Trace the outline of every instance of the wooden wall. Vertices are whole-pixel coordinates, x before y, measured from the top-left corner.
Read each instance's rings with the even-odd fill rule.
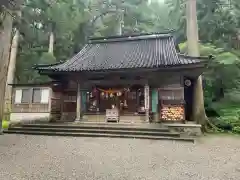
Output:
[[[17,89],[22,89],[23,87],[14,87],[12,93],[12,103],[11,108],[12,106],[11,112],[14,113],[43,113],[50,112],[50,108],[49,105],[50,99],[48,103],[33,103],[32,100],[32,91],[29,91],[29,96],[31,97],[29,101],[29,103],[15,103],[15,94]],[[26,89],[33,89],[33,87],[24,87],[25,90]],[[50,88],[48,87],[43,87],[46,88]]]
[[[12,112],[17,113],[21,112],[28,113],[40,113],[49,112],[49,105],[47,104],[33,104],[29,103],[31,104],[12,104]]]

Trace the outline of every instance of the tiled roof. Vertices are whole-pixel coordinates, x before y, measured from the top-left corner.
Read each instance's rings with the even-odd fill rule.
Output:
[[[195,64],[205,62],[210,59],[214,57],[211,56],[204,56],[204,57],[202,56],[198,57],[190,56],[182,54],[178,54],[179,59],[183,62],[185,62],[185,64]]]
[[[169,34],[155,34],[153,35],[136,36],[126,37],[111,38],[103,39],[94,39],[90,40],[80,52],[70,59],[63,63],[49,66],[40,66],[36,69],[46,70],[61,71],[69,71],[73,72],[82,71],[115,70],[122,69],[151,68],[156,68],[174,66],[193,64],[201,62],[199,58],[194,58],[178,54],[175,45],[174,38]]]

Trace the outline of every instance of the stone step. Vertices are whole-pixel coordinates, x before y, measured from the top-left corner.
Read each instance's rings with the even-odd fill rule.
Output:
[[[182,135],[187,136],[194,136],[192,137],[200,136],[202,135],[201,126],[200,124],[196,124],[188,123],[184,124],[180,123],[163,123],[162,125],[167,128],[172,132],[178,132]]]
[[[8,130],[3,132],[10,134],[17,134],[34,135],[38,135],[57,136],[64,136],[83,137],[99,137],[118,138],[130,138],[141,139],[160,140],[172,140],[181,141],[194,142],[194,138],[186,138],[178,137],[160,136],[155,136],[139,135],[121,134],[117,134],[99,133],[88,133],[84,132],[84,133],[63,132],[59,132],[43,131],[45,132],[39,131],[22,131],[12,130]]]
[[[59,128],[60,127],[56,128],[33,127],[13,127],[8,129],[10,130],[8,131],[26,131],[45,132],[54,132],[79,133],[94,133],[99,134],[97,133],[106,134],[119,134],[138,135],[157,136],[165,136],[176,137],[180,137],[180,133],[175,132],[171,132],[151,131],[151,129],[143,131],[136,129],[128,129],[130,128],[124,129],[112,129],[104,128],[106,129],[96,128],[89,129],[81,128],[73,128],[69,127]]]
[[[123,124],[113,123],[115,124],[107,123],[109,124],[101,123],[98,124],[94,123],[78,123],[80,124],[67,123],[61,124],[54,123],[50,124],[23,124],[22,127],[42,128],[50,128],[48,129],[57,128],[64,128],[69,129],[67,128],[74,129],[100,129],[107,130],[105,129],[112,130],[123,130],[142,131],[161,132],[169,132],[169,129],[165,127],[153,127],[146,125],[142,124],[136,125],[138,124]]]

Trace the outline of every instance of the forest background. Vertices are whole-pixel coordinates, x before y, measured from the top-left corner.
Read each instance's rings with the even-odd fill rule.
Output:
[[[61,61],[65,61],[70,57],[79,52],[86,42],[88,37],[101,36],[108,36],[120,34],[146,33],[159,32],[167,32],[171,31],[174,35],[182,53],[187,53],[186,20],[186,11],[185,0],[80,0],[23,0],[23,5],[16,10],[11,12],[13,19],[11,50],[9,66],[15,74],[11,78],[14,83],[34,83],[48,81],[47,77],[41,76],[32,68],[36,64],[49,64]],[[233,132],[240,133],[240,89],[240,0],[197,0],[197,12],[199,32],[199,42],[200,54],[203,56],[214,55],[214,59],[210,60],[207,70],[203,75],[203,81],[205,104],[206,111],[212,123],[224,130],[229,130]],[[210,118],[213,109],[219,117]],[[0,15],[0,27],[2,22]],[[0,7],[0,12],[4,10]]]

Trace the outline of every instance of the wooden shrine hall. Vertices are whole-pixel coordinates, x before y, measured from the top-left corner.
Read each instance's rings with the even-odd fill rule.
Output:
[[[195,81],[203,72],[209,57],[192,57],[181,54],[178,50],[178,46],[171,34],[141,34],[141,35],[94,38],[90,39],[80,52],[65,62],[48,65],[38,65],[35,67],[41,75],[47,75],[52,79],[51,106],[51,121],[83,121],[106,122],[107,113],[112,111],[116,112],[120,122],[157,122],[176,121],[181,122],[193,120],[192,117],[193,92]]]

